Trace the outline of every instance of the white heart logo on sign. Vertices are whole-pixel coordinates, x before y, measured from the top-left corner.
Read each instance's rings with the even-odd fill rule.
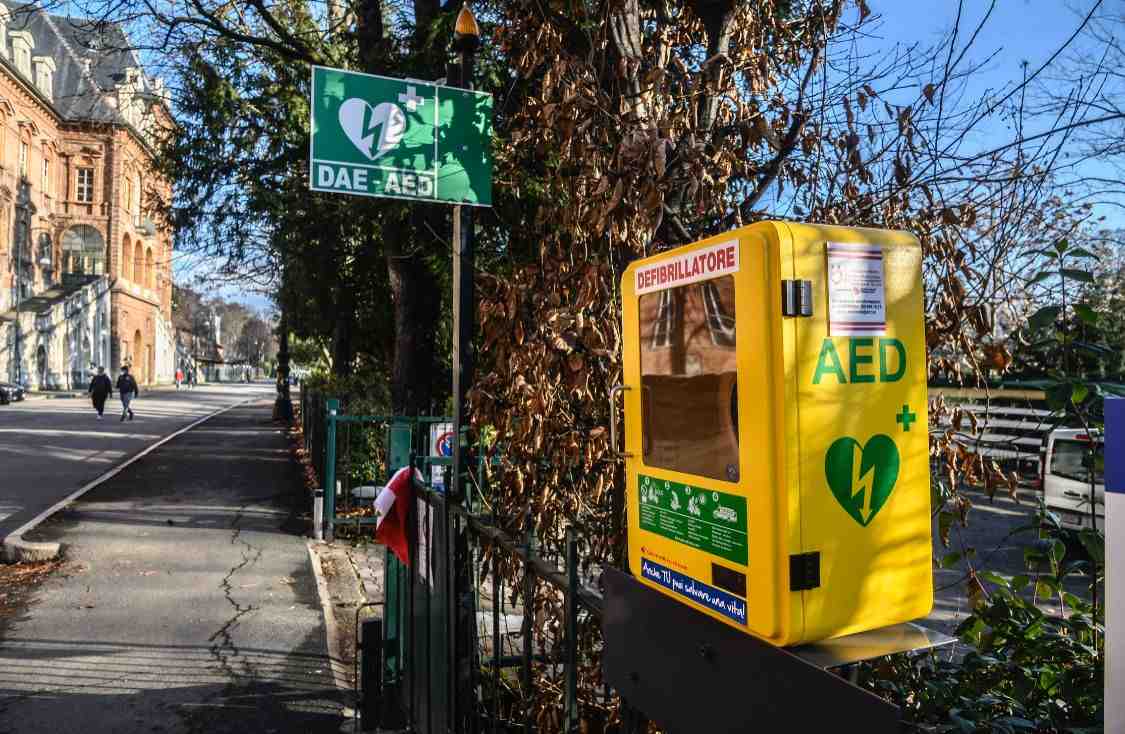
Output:
[[[384,102],[373,108],[364,100],[357,98],[349,98],[340,107],[338,117],[341,127],[349,139],[361,153],[373,161],[384,155],[399,144],[404,135],[406,127],[406,119],[400,108],[394,103]]]

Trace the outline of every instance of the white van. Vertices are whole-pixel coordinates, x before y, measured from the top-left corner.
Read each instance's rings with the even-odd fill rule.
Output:
[[[1089,464],[1091,440],[1096,441],[1096,453],[1094,459],[1094,503],[1098,529],[1104,529],[1105,506],[1104,493],[1104,440],[1100,435],[1080,429],[1055,429],[1049,434],[1043,463],[1043,480],[1044,500],[1047,508],[1055,513],[1066,526],[1076,528],[1090,527],[1091,504],[1089,476]]]

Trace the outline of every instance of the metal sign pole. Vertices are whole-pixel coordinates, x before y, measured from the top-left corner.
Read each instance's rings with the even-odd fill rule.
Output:
[[[475,309],[475,291],[474,282],[475,248],[474,219],[471,206],[455,205],[453,212],[453,404],[453,430],[454,434],[450,496],[459,500],[465,497],[466,489],[463,483],[465,471],[465,455],[467,448],[467,417],[466,394],[473,381],[475,364],[473,341]],[[460,63],[449,68],[449,84],[468,90],[472,89],[475,53],[480,41],[475,21],[467,10],[463,9],[458,18],[453,44],[460,56]]]
[[[457,553],[458,542],[448,514],[449,502],[465,502],[471,487],[467,483],[468,423],[467,392],[474,380],[475,358],[473,343],[475,312],[475,237],[472,207],[458,204],[453,209],[453,299],[452,303],[453,333],[453,430],[451,479],[447,501],[443,503],[449,572],[445,577],[448,583],[449,629],[448,704],[452,731],[460,731],[462,722],[459,710],[463,677],[471,665],[467,655],[469,645],[459,644],[458,633],[464,583],[469,576],[460,566],[467,561]],[[460,11],[456,20],[453,47],[459,54],[459,62],[448,70],[449,84],[468,90],[472,90],[475,54],[480,42],[479,29],[467,6]]]

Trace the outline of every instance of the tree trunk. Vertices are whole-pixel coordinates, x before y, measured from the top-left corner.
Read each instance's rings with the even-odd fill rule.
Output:
[[[340,289],[337,300],[336,319],[333,334],[332,349],[333,355],[333,373],[338,376],[345,377],[351,375],[353,371],[354,353],[354,343],[353,334],[355,323],[356,304],[355,291],[356,284],[347,279],[340,284]]]
[[[420,254],[419,241],[410,222],[420,217],[428,217],[433,231],[444,231],[445,219],[442,209],[414,203],[411,213],[395,226],[387,222],[382,229],[383,247],[393,303],[394,330],[391,375],[392,410],[397,415],[417,415],[430,413],[434,407],[435,338],[439,320],[441,299],[436,278],[429,265]],[[378,0],[361,0],[356,5],[358,42],[363,70],[369,73],[385,73],[389,46],[384,36],[382,7]],[[417,45],[424,49],[431,25],[442,9],[438,0],[414,0]],[[430,59],[418,59],[422,68],[430,63],[440,65],[442,54],[429,50]],[[436,76],[444,69],[433,69],[430,75]]]
[[[396,415],[411,415],[427,414],[433,409],[435,350],[436,331],[440,314],[441,297],[437,290],[437,282],[426,262],[416,254],[401,254],[397,245],[385,242],[387,266],[394,308],[394,346],[391,382],[392,409]]]
[[[290,364],[288,326],[284,305],[281,311],[278,330],[278,344],[277,394],[273,414],[273,419],[289,423],[293,421],[293,411],[289,385]]]

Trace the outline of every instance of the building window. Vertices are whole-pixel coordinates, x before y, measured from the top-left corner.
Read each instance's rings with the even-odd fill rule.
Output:
[[[124,182],[123,201],[123,205],[126,211],[130,211],[132,208],[132,200],[133,196],[132,191],[132,180],[126,176]]]
[[[77,180],[76,195],[77,201],[84,203],[91,203],[94,199],[94,168],[79,168],[77,172]]]
[[[50,179],[50,158],[44,157],[42,164],[42,178],[41,187],[44,194],[49,196],[51,194]]]
[[[136,205],[133,211],[134,217],[134,226],[139,228],[141,224],[141,212],[143,204],[143,180],[139,175],[136,184]]]
[[[132,245],[127,234],[123,241],[121,259],[120,276],[124,278],[130,278],[132,270]]]
[[[101,275],[106,272],[105,262],[106,250],[103,237],[97,229],[89,225],[73,225],[62,235],[62,248],[64,281],[71,277],[78,276]]]
[[[54,59],[49,56],[37,56],[32,59],[35,69],[35,84],[44,95],[49,98],[53,98],[53,77],[56,67]]]
[[[26,177],[28,173],[29,145],[28,141],[21,140],[19,149],[18,172],[21,177]]]

